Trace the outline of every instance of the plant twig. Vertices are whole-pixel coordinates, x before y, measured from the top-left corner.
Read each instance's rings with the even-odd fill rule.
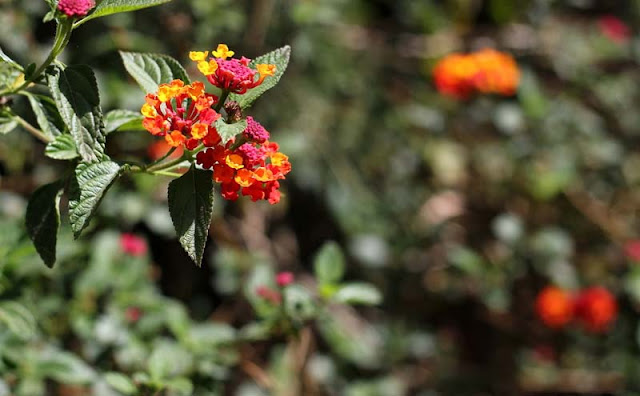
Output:
[[[264,370],[254,363],[250,361],[245,361],[241,364],[241,368],[250,376],[260,385],[265,388],[269,390],[274,387],[274,381]]]
[[[51,143],[52,139],[41,131],[42,130],[38,129],[19,116],[13,116],[16,120],[21,126],[35,137],[41,141],[46,144]]]

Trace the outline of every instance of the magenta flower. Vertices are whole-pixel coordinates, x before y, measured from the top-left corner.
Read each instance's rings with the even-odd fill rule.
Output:
[[[70,17],[81,17],[86,16],[89,11],[95,7],[95,2],[92,0],[60,0],[58,4],[58,9],[66,15]]]
[[[292,283],[294,279],[294,275],[290,272],[282,272],[277,274],[276,279],[277,284],[281,287],[284,287]]]
[[[147,251],[147,245],[144,239],[136,235],[128,233],[123,233],[120,238],[120,245],[123,252],[132,256],[136,256],[137,257],[145,255]]]

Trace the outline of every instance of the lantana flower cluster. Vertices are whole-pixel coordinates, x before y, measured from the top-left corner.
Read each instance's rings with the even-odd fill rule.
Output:
[[[279,147],[277,143],[268,141],[269,133],[256,121],[251,117],[247,117],[247,126],[241,138],[247,142],[239,145],[233,141],[228,142],[225,146],[218,145],[212,149],[207,149],[197,153],[196,162],[205,169],[212,169],[215,181],[221,184],[221,193],[224,198],[230,200],[236,200],[240,194],[250,197],[253,201],[268,200],[272,205],[280,201],[279,183],[291,169],[291,165],[286,155],[278,151]]]
[[[511,55],[492,49],[485,49],[467,54],[455,53],[446,56],[437,63],[433,70],[433,76],[436,87],[440,93],[460,99],[465,99],[477,92],[485,94],[497,94],[507,96],[513,95],[518,87],[520,76],[520,72],[516,62]]]
[[[618,306],[616,299],[605,287],[595,286],[584,289],[575,294],[555,286],[547,286],[537,295],[535,306],[537,314],[543,323],[550,328],[559,329],[567,325],[575,318],[587,330],[595,333],[606,331],[615,320],[617,316]]]
[[[230,50],[225,44],[220,44],[216,50],[212,52],[210,57],[208,51],[200,52],[196,51],[190,52],[190,59],[197,63],[198,70],[206,76],[208,81],[213,85],[223,90],[239,94],[243,94],[249,89],[257,87],[263,82],[266,77],[274,75],[276,70],[275,65],[267,64],[257,64],[255,70],[249,67],[251,60],[242,56],[240,59],[230,58],[236,53]],[[258,77],[256,80],[256,73]]]
[[[219,97],[205,92],[205,86],[201,81],[186,85],[182,80],[175,80],[170,83],[160,85],[157,93],[148,94],[141,111],[144,116],[143,125],[152,135],[164,137],[168,145],[177,149],[196,150],[196,163],[204,169],[213,170],[213,179],[221,185],[222,196],[229,200],[236,200],[240,194],[250,197],[253,201],[266,200],[272,204],[280,201],[280,183],[291,170],[291,165],[287,156],[279,151],[278,143],[269,141],[270,134],[262,125],[250,116],[246,117],[247,126],[243,132],[227,141],[223,141],[215,126],[216,121],[224,115],[219,112],[224,106]],[[249,67],[250,60],[246,58],[237,59],[229,58],[235,54],[223,43],[212,53],[213,57],[208,58],[208,52],[190,52],[190,58],[198,63],[198,68],[207,78],[209,82],[222,90],[224,98],[230,93],[242,94],[262,84],[265,78],[275,75],[275,65],[257,64],[255,70]],[[241,115],[237,103],[233,102],[226,107],[226,122],[239,122]]]

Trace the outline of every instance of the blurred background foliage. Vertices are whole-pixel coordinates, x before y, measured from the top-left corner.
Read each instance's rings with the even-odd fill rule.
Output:
[[[87,63],[98,72],[103,107],[139,110],[144,95],[127,76],[116,50],[168,53],[190,67],[188,50],[211,50],[221,41],[248,58],[291,43],[292,61],[283,81],[249,112],[268,128],[290,158],[294,168],[283,188],[284,200],[276,207],[218,200],[205,266],[194,268],[175,240],[165,204],[168,178],[132,177],[108,194],[90,233],[73,243],[66,227],[58,266],[51,272],[40,263],[20,223],[26,196],[64,170],[43,155],[43,146],[24,133],[16,132],[0,137],[0,320],[7,315],[22,319],[0,329],[0,395],[75,394],[126,394],[129,375],[138,372],[135,382],[163,381],[167,394],[289,395],[299,388],[307,395],[368,395],[640,394],[640,327],[640,268],[624,251],[625,244],[638,238],[640,195],[640,75],[639,0],[604,2],[589,0],[552,1],[458,0],[441,1],[327,0],[175,0],[164,6],[95,20],[78,29],[62,58],[67,64]],[[328,240],[336,240],[346,254],[346,280],[373,282],[384,294],[382,306],[357,310],[328,303],[319,321],[296,338],[277,337],[263,342],[259,326],[243,328],[265,314],[255,302],[252,279],[265,271],[293,271],[303,284],[314,285],[312,262],[319,249]],[[442,97],[433,87],[430,69],[443,55],[493,46],[514,55],[523,75],[515,97],[480,96],[463,101]],[[603,334],[590,334],[575,325],[563,330],[549,330],[536,319],[533,306],[537,292],[548,283],[572,290],[598,284],[614,292],[621,308],[616,324]],[[44,1],[0,0],[0,47],[23,65],[46,56],[56,26],[40,22],[47,9]],[[142,132],[123,132],[109,136],[108,152],[119,158],[145,158],[153,138]],[[121,232],[135,232],[148,240],[149,255],[134,257],[122,253],[117,241]],[[308,359],[293,368],[286,359],[305,342]],[[227,346],[249,334],[257,340],[236,349]],[[623,20],[628,31],[605,22],[611,14]],[[25,115],[28,105],[15,99]]]

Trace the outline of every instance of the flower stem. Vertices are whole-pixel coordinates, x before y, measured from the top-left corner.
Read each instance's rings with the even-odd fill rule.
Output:
[[[66,20],[57,25],[56,34],[53,46],[48,56],[36,71],[17,88],[6,91],[0,92],[0,96],[7,94],[11,94],[16,93],[22,90],[39,78],[44,71],[57,57],[67,45],[71,36],[72,26],[72,20]]]
[[[144,169],[144,171],[152,173],[153,172],[161,170],[166,170],[176,166],[180,164],[186,160],[187,159],[183,154],[183,156],[175,160],[167,162],[161,164],[157,164]]]
[[[153,166],[161,162],[170,156],[178,148],[176,147],[172,147],[169,151],[160,158],[156,160],[147,166]]]
[[[46,144],[51,142],[52,140],[50,137],[45,134],[40,130],[36,128],[32,125],[22,118],[18,116],[15,116],[15,119],[21,126],[35,137],[41,141]]]
[[[218,100],[218,102],[214,108],[215,111],[218,112],[221,110],[230,93],[231,92],[227,90],[223,90]]]

